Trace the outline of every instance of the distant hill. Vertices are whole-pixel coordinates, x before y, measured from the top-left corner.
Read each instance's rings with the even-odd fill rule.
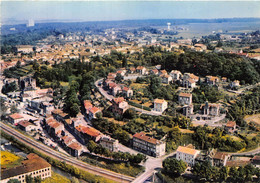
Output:
[[[44,29],[48,30],[63,31],[61,32],[68,31],[83,31],[103,29],[112,28],[132,28],[150,26],[165,26],[167,22],[171,22],[173,26],[174,25],[183,25],[191,23],[215,23],[238,22],[259,22],[260,18],[224,18],[220,19],[159,19],[137,20],[133,20],[111,21],[100,21],[78,22],[58,22],[40,23],[36,23],[34,27],[28,27],[24,24],[10,25],[2,25],[2,35],[17,33],[31,31],[43,30]],[[15,28],[15,30],[10,30],[10,28]]]

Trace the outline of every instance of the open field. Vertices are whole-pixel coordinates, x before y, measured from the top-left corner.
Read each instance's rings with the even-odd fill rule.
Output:
[[[48,178],[43,180],[42,183],[71,183],[71,181],[65,177],[64,177],[61,175],[57,173],[53,172],[52,171],[52,176]]]
[[[257,114],[253,115],[248,115],[244,117],[244,119],[247,123],[252,122],[256,123],[256,124],[260,125],[260,114]]]
[[[16,155],[11,153],[7,151],[1,151],[1,168],[10,168],[21,164],[21,162],[23,159],[21,157],[17,156]]]

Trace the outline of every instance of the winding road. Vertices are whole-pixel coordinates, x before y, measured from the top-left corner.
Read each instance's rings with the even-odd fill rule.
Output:
[[[90,165],[75,158],[65,155],[50,148],[38,142],[31,138],[30,138],[14,129],[10,127],[2,122],[0,122],[1,130],[2,130],[6,133],[14,137],[20,141],[33,148],[53,158],[61,161],[65,161],[67,163],[82,169],[95,175],[98,175],[112,180],[117,182],[121,182],[126,183],[131,182],[136,178],[117,173],[104,169]]]

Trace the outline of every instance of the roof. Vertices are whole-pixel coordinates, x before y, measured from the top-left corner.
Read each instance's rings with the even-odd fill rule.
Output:
[[[9,116],[10,117],[13,119],[21,119],[25,117],[23,115],[18,113],[15,113]]]
[[[244,166],[250,163],[250,161],[240,160],[233,160],[231,161],[227,161],[226,166],[229,167],[235,167]]]
[[[159,144],[163,143],[163,142],[154,138],[150,137],[145,134],[145,132],[139,132],[141,133],[137,133],[132,137],[137,138],[141,140],[145,141],[149,143],[155,144]]]
[[[75,150],[81,150],[82,148],[83,147],[79,144],[75,142],[74,142],[72,143],[68,146],[68,147]]]
[[[32,153],[27,156],[28,159],[23,161],[22,160],[22,165],[7,169],[3,170],[1,170],[1,180],[2,180],[19,175],[34,171],[46,168],[50,168],[51,166],[49,163],[42,158],[35,154]]]
[[[236,122],[234,121],[228,121],[226,125],[226,127],[230,127],[230,128],[235,126],[236,124]]]
[[[93,107],[93,106],[90,100],[84,100],[84,105],[85,109],[88,109]]]
[[[181,152],[187,154],[194,155],[199,151],[191,148],[190,148],[182,146],[179,146],[177,150],[177,152]]]
[[[180,93],[179,96],[182,97],[192,97],[192,94],[190,93]]]
[[[135,69],[140,70],[141,70],[145,68],[146,67],[140,66],[139,66]]]
[[[60,109],[55,109],[51,112],[54,114],[60,114],[64,112]]]
[[[256,164],[260,165],[260,156],[254,156],[251,160],[252,164]]]
[[[167,102],[163,99],[156,99],[155,98],[154,103],[161,103],[161,104],[165,102]]]
[[[121,103],[122,102],[126,100],[122,97],[117,97],[119,98],[114,98],[113,101],[117,104]]]
[[[90,112],[94,114],[101,111],[100,109],[96,107],[92,107],[90,110]]]
[[[28,125],[33,125],[33,124],[26,120],[22,120],[24,121],[21,121],[17,124],[24,127],[30,126]]]
[[[81,132],[90,135],[88,136],[97,137],[100,135],[100,132],[94,128],[88,126],[84,126],[80,125],[76,127],[77,130]]]
[[[213,159],[224,160],[225,158],[228,154],[220,152],[216,152],[216,153],[213,157]]]

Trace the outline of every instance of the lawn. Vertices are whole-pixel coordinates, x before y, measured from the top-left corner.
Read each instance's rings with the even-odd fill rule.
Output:
[[[115,120],[114,118],[103,117],[106,119],[110,122],[117,124],[119,124],[121,126],[125,125],[126,123],[127,122]]]
[[[65,177],[64,177],[61,175],[52,171],[52,176],[43,180],[42,183],[62,183],[60,182],[65,183],[71,183],[71,181]]]
[[[1,168],[9,168],[14,167],[20,165],[22,160],[24,160],[21,157],[17,156],[16,155],[11,153],[7,151],[1,151]]]
[[[145,88],[145,87],[149,85],[147,84],[133,83],[130,85],[131,88],[136,89],[136,90]]]

